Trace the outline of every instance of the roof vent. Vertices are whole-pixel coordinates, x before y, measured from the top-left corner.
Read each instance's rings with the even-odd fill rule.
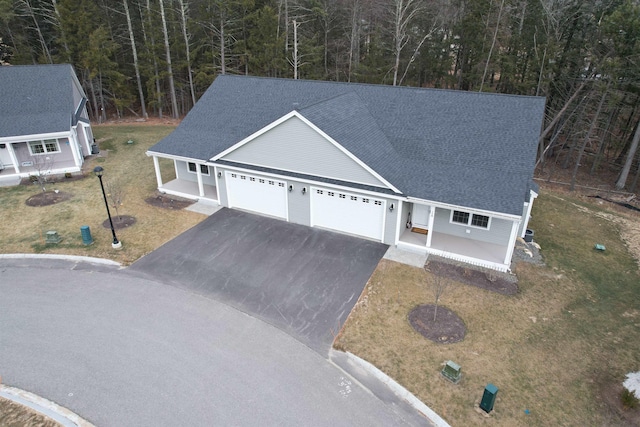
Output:
[[[293,109],[295,110],[299,107],[299,103],[298,102],[294,102],[293,105]]]

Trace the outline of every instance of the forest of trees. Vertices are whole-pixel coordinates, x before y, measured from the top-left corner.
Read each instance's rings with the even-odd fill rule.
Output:
[[[617,188],[634,191],[640,183],[640,149],[640,0],[0,0],[0,65],[72,63],[88,95],[90,114],[96,122],[127,115],[180,117],[186,114],[219,73],[414,86],[546,96],[547,107],[538,160],[540,169],[552,161],[571,172],[573,187],[579,168],[582,173],[615,172]]]

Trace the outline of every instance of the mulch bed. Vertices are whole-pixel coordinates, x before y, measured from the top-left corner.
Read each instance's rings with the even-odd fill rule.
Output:
[[[36,207],[47,206],[62,202],[70,199],[74,196],[72,194],[60,191],[57,192],[53,191],[45,191],[47,192],[42,192],[30,197],[25,201],[26,205]]]
[[[136,223],[136,218],[132,216],[124,215],[114,216],[112,218],[114,229],[118,229],[116,230],[127,228],[131,226]],[[110,229],[109,218],[102,223],[104,228]]]
[[[164,209],[179,210],[183,209],[193,204],[195,202],[193,201],[161,194],[145,199],[145,202],[153,206],[159,207]]]
[[[436,275],[446,277],[452,280],[472,286],[506,295],[513,295],[518,292],[518,288],[516,280],[503,273],[497,272],[488,272],[482,271],[466,266],[458,265],[453,263],[436,260],[431,260],[431,255],[425,266],[426,270]]]
[[[445,344],[455,343],[463,340],[466,332],[466,328],[461,318],[452,311],[442,306],[437,307],[436,319],[434,322],[434,313],[436,306],[432,304],[426,304],[415,307],[408,315],[408,319],[412,327],[419,333],[426,338],[434,342]]]

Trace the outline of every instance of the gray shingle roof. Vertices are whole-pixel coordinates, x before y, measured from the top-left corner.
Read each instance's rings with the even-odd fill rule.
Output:
[[[72,76],[74,72],[70,64],[58,65],[10,66],[0,66],[0,122],[0,137],[40,134],[45,133],[69,131],[74,111],[73,88]]]
[[[545,98],[390,86],[262,78],[220,75],[174,132],[154,146],[149,151],[203,160],[209,159],[295,109],[387,180],[407,196],[491,211],[520,215],[531,181],[545,102]]]

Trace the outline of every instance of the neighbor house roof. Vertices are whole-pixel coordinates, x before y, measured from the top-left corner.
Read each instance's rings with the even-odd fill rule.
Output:
[[[69,131],[75,107],[73,96],[73,68],[67,63],[57,65],[7,66],[0,66],[0,137],[38,134]]]
[[[293,110],[297,111],[397,188],[406,196],[497,212],[520,215],[532,180],[537,145],[545,103],[544,98],[392,86],[279,79],[225,75],[218,77],[196,105],[173,133],[152,147],[149,151],[203,160],[208,160]]]

